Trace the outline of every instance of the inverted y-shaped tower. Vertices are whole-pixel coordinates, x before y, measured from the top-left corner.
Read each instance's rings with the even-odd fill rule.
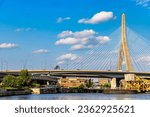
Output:
[[[122,14],[122,33],[120,46],[118,58],[117,70],[120,71],[122,71],[122,64],[124,59],[125,59],[126,71],[130,72],[133,71],[131,60],[128,46],[126,34],[126,27],[125,14]],[[134,81],[135,79],[135,74],[130,74],[131,73],[127,74],[124,74],[124,77],[125,81]],[[111,82],[111,88],[113,89],[117,87],[118,87],[119,83],[118,83],[116,78],[113,78]]]
[[[131,61],[130,56],[128,45],[126,35],[126,23],[125,14],[122,14],[122,35],[121,39],[122,37],[121,42],[119,53],[118,62],[117,66],[117,70],[122,70],[122,64],[124,58],[125,60],[126,70],[128,71],[132,71],[133,70]]]

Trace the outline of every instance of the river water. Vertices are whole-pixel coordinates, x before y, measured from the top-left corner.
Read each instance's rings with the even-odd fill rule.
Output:
[[[150,100],[150,94],[110,94],[94,93],[66,93],[64,94],[43,94],[37,95],[33,94],[29,95],[11,96],[4,97],[0,97],[0,100]]]

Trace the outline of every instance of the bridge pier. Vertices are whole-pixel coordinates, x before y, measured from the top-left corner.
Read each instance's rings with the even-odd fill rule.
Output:
[[[114,78],[112,78],[111,83],[111,89],[115,89],[120,86],[120,79]]]
[[[125,81],[135,81],[135,74],[124,74],[124,77]]]
[[[111,89],[116,89],[117,85],[117,79],[116,78],[112,78],[111,83]]]
[[[111,89],[115,89],[120,86],[120,79],[114,78],[112,78],[111,83]],[[135,81],[135,74],[124,74],[124,77],[125,81]]]
[[[50,85],[49,81],[47,81],[46,84],[48,87]]]

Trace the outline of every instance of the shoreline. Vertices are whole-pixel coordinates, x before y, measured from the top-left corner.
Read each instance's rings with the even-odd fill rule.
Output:
[[[131,91],[127,90],[128,91],[122,90],[111,90],[113,89],[107,90],[109,89],[105,90],[101,90],[100,88],[100,90],[96,89],[98,90],[90,89],[81,89],[83,90],[79,89],[70,89],[64,88],[66,89],[62,89],[61,91],[59,90],[54,89],[56,90],[54,90],[50,89],[52,90],[46,89],[39,89],[39,90],[38,92],[24,91],[1,91],[0,93],[0,97],[9,96],[25,95],[36,94],[38,95],[43,94],[60,94],[75,93],[96,93],[111,94],[139,94],[135,91]]]
[[[117,89],[86,89],[70,88],[50,88],[44,87],[46,88],[33,88],[37,90],[36,91],[35,93],[34,90],[30,89],[33,91],[27,90],[23,90],[19,91],[21,90],[15,91],[9,91],[1,90],[0,93],[0,97],[14,96],[23,95],[38,94],[36,95],[45,94],[60,94],[75,93],[96,93],[111,94],[124,94],[122,95],[127,94],[141,94],[141,93],[145,94],[150,92],[139,92],[135,90],[131,90]]]
[[[14,96],[25,95],[30,95],[31,93],[31,91],[0,91],[0,97]]]

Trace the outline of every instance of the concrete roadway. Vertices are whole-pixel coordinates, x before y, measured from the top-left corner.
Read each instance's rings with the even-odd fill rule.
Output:
[[[112,77],[119,78],[124,78],[124,74],[135,74],[144,78],[150,78],[150,72],[136,72],[132,71],[134,72],[120,71],[108,71],[92,70],[28,70],[29,72],[33,74],[37,73],[42,74],[50,74],[50,76],[65,77],[87,77],[102,78],[114,78]],[[20,70],[8,70],[6,71],[1,71],[0,74],[19,74]]]

